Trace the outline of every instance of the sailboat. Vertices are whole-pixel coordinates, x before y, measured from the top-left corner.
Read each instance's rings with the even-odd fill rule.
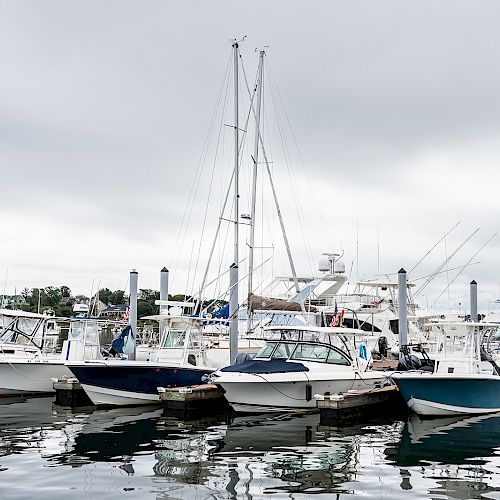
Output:
[[[164,325],[159,348],[153,357],[146,361],[108,359],[87,361],[68,362],[67,366],[78,379],[94,404],[99,405],[138,405],[159,403],[158,387],[173,387],[200,384],[206,375],[229,363],[234,363],[238,352],[238,311],[239,215],[239,108],[238,79],[239,57],[239,43],[235,40],[233,44],[235,105],[234,145],[235,150],[234,163],[234,262],[230,271],[230,341],[223,347],[212,338],[208,339],[204,334],[205,324],[215,322],[201,315],[194,315],[197,304],[190,302],[181,303],[177,302],[163,301],[160,305],[165,307],[167,313],[143,318],[157,321]]]

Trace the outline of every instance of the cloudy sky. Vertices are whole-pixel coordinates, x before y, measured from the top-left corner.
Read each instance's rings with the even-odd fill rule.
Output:
[[[500,147],[500,32],[498,28],[500,5],[497,1],[249,1],[54,1],[0,0],[0,169],[2,181],[1,211],[0,286],[9,293],[27,287],[67,284],[75,292],[89,294],[93,283],[114,289],[126,287],[131,267],[140,271],[140,288],[158,288],[159,269],[166,265],[171,271],[173,292],[199,283],[231,169],[232,99],[226,84],[232,38],[247,36],[240,49],[249,80],[253,81],[257,65],[256,47],[266,46],[265,132],[276,185],[299,274],[311,275],[322,252],[342,250],[351,281],[381,272],[394,273],[402,266],[409,270],[459,220],[460,224],[411,275],[416,279],[434,271],[476,228],[481,228],[450,262],[450,268],[481,262],[464,270],[434,306],[443,310],[465,302],[470,279],[478,280],[482,310],[500,296],[500,237],[495,238],[473,259],[474,254],[500,227],[499,177]],[[260,245],[274,245],[273,274],[289,273],[276,222],[272,217],[268,186],[259,180],[261,214]],[[419,297],[423,305],[432,305],[460,269],[439,275]],[[242,158],[242,213],[248,212],[249,169],[253,135],[249,130]],[[230,234],[223,260],[220,242],[215,253],[223,268],[230,253]],[[242,124],[248,111],[248,101],[242,88]],[[242,227],[243,248],[249,231]],[[208,132],[211,145],[203,149]]]

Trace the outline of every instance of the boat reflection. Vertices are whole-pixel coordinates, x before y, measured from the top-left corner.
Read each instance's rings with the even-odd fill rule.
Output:
[[[400,498],[403,489],[433,497],[473,498],[498,496],[500,472],[497,446],[500,442],[500,416],[421,420],[413,414],[407,422],[381,420],[340,428],[321,426],[318,414],[240,416],[230,419],[225,415],[186,421],[162,415],[162,410],[140,407],[93,411],[89,409],[71,410],[53,406],[51,398],[14,399],[0,400],[0,453],[2,478],[16,476],[15,463],[40,463],[39,476],[57,481],[74,471],[73,479],[78,482],[91,477],[95,488],[105,491],[110,478],[124,488],[138,486],[156,498],[259,498],[274,494],[295,498],[308,494],[342,495],[362,493],[369,497]],[[32,453],[35,462],[29,462],[30,457],[15,457]]]
[[[412,413],[402,430],[401,439],[393,446],[387,448],[385,454],[400,470],[402,478],[401,489],[413,489],[413,482],[431,478],[435,484],[429,488],[429,493],[436,495],[449,495],[453,498],[484,498],[484,495],[500,491],[499,487],[492,483],[492,476],[498,473],[496,460],[500,444],[500,414],[466,417],[454,417],[434,419],[423,419]],[[409,472],[413,468],[422,473]]]

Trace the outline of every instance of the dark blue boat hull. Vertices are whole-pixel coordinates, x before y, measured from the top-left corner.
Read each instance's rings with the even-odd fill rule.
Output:
[[[67,366],[85,389],[94,404],[114,404],[112,399],[97,400],[92,394],[96,392],[100,394],[122,394],[131,400],[128,402],[115,404],[143,404],[145,398],[159,402],[157,387],[180,387],[201,384],[203,376],[212,372],[212,370],[206,369],[175,368],[155,366],[135,366],[131,363],[122,366],[112,365],[99,365],[90,363],[86,364]],[[136,395],[137,402],[133,403]]]

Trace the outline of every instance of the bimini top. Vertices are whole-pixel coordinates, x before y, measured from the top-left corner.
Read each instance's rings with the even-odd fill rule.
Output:
[[[50,316],[45,314],[41,314],[29,312],[24,311],[20,310],[0,309],[0,315],[12,317],[34,318],[43,319],[54,319],[54,316]]]
[[[447,335],[463,335],[471,333],[482,333],[486,330],[495,330],[499,328],[499,324],[495,323],[477,322],[448,322],[445,321],[441,322],[434,322],[425,325],[439,330]]]
[[[363,330],[354,328],[334,327],[323,327],[304,325],[284,325],[280,326],[269,326],[264,328],[263,330],[272,332],[275,331],[280,331],[301,332],[308,332],[332,335],[359,335],[366,336],[367,332]]]

